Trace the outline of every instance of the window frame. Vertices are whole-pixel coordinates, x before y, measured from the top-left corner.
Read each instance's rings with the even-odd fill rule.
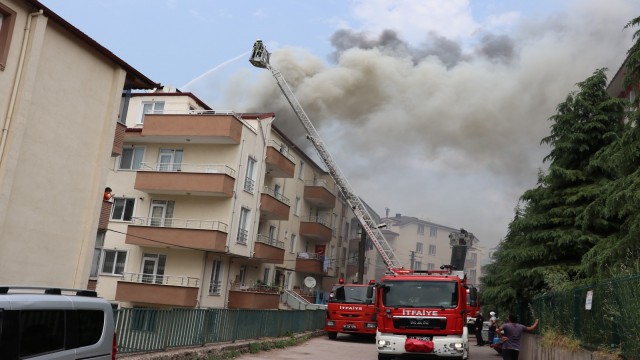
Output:
[[[145,152],[145,147],[141,146],[133,146],[129,147],[124,147],[118,161],[118,170],[131,171],[136,171],[142,168]],[[123,160],[129,151],[131,151],[130,166],[128,167],[122,167]],[[139,161],[136,165],[136,155],[140,155]],[[138,152],[141,151],[141,154]]]
[[[126,268],[127,261],[128,255],[128,250],[122,249],[103,249],[98,273],[99,275],[120,276],[125,272]],[[104,267],[106,258],[108,253],[115,253],[112,267],[111,271],[104,271]],[[120,254],[124,254],[124,259],[122,262],[122,272],[116,272],[117,268],[118,260]]]
[[[111,210],[110,220],[113,221],[131,222],[132,220],[135,209],[135,198],[120,197],[116,198],[114,196],[113,200],[112,211]],[[121,216],[118,218],[114,218],[116,211],[116,205],[122,201],[124,201],[124,203]],[[130,213],[127,212],[127,208],[128,204],[132,204],[131,205]],[[127,218],[127,214],[128,214],[129,219]]]
[[[11,45],[12,36],[15,25],[16,16],[17,12],[13,10],[4,4],[0,3],[0,15],[2,16],[0,19],[0,71],[4,71],[6,67],[8,58],[9,49]]]
[[[138,119],[138,124],[144,124],[144,118],[146,114],[162,114],[164,113],[165,101],[142,101],[141,103],[140,116]],[[145,112],[145,105],[151,105],[151,111],[147,112]],[[156,107],[158,104],[162,104],[162,109],[158,110],[157,111]]]

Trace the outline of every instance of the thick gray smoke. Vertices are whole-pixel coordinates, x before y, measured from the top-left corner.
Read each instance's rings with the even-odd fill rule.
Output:
[[[300,50],[281,48],[273,52],[271,62],[284,76],[356,191],[380,213],[388,206],[392,213],[402,212],[454,227],[475,228],[476,236],[493,244],[504,234],[520,193],[535,184],[537,172],[548,149],[540,147],[540,140],[549,133],[549,118],[578,82],[588,78],[596,68],[609,67],[611,77],[621,64],[631,43],[631,31],[623,31],[624,25],[638,14],[639,6],[628,1],[615,0],[615,4],[598,2],[579,2],[579,7],[566,14],[524,23],[509,35],[478,32],[475,44],[463,44],[434,33],[425,34],[423,43],[415,46],[408,44],[392,29],[372,37],[358,31],[340,30],[330,38],[335,49],[329,64]],[[299,146],[306,145],[302,128],[270,74],[266,70],[251,86],[247,109],[253,111],[274,111],[277,115],[276,126],[290,133]]]

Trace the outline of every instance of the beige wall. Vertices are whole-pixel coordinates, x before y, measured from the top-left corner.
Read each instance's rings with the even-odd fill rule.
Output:
[[[0,263],[2,267],[0,282],[82,288],[86,287],[97,227],[102,192],[112,146],[119,103],[126,73],[41,15],[33,18],[24,65],[5,149],[0,162]],[[0,76],[0,98],[7,99],[16,71],[17,55],[21,46],[26,22],[25,9],[19,7],[22,2],[8,1],[7,5],[19,11],[11,45],[8,67]],[[0,112],[3,123],[8,110],[6,100],[0,100]]]

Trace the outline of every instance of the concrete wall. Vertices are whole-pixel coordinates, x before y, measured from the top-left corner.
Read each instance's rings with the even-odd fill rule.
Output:
[[[521,349],[519,359],[522,360],[555,360],[559,359],[566,360],[585,360],[598,359],[594,357],[592,352],[585,350],[570,351],[570,350],[559,348],[543,348],[541,345],[542,338],[540,336],[531,334],[523,334],[521,341]]]

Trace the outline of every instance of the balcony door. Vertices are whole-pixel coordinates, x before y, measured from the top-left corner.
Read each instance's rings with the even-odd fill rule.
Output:
[[[160,149],[159,157],[158,162],[158,171],[181,171],[181,166],[183,151],[180,149]]]
[[[173,212],[175,201],[157,200],[153,200],[151,206],[148,223],[149,226],[160,227],[171,227],[172,225]]]
[[[144,254],[143,256],[141,273],[142,271],[142,283],[149,283],[162,284],[164,275],[166,259],[166,255],[154,254]]]

